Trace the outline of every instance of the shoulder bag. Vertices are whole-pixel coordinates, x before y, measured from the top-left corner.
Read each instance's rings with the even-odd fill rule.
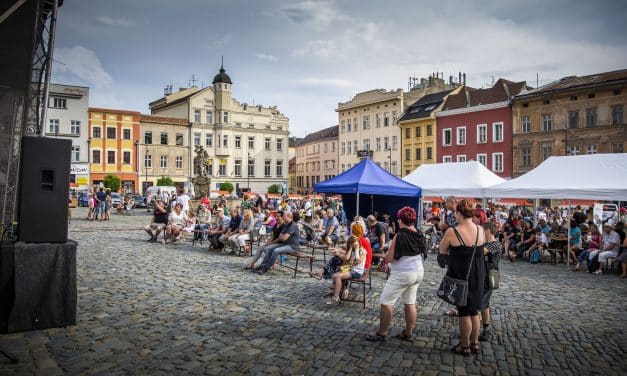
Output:
[[[441,299],[457,307],[464,307],[467,305],[468,287],[468,281],[473,264],[478,242],[479,229],[477,227],[477,235],[471,259],[465,280],[453,278],[447,275],[444,276],[437,292],[437,296]],[[455,228],[453,228],[459,240],[461,245],[464,245],[463,241]]]

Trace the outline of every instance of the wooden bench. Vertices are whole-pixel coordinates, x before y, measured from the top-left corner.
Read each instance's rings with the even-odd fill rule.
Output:
[[[294,267],[284,264],[280,256],[279,257],[279,265],[284,267],[290,269],[294,270],[294,274],[293,278],[296,278],[297,273],[300,259],[305,259],[309,260],[309,271],[312,272],[313,270],[313,266],[314,256],[310,254],[298,251],[299,252],[294,252],[284,253],[281,255],[290,256],[296,258],[296,262]]]
[[[369,270],[367,268],[361,278],[357,279],[350,279],[345,281],[349,283],[348,284],[347,288],[351,287],[353,283],[362,284],[363,300],[349,299],[351,298],[342,299],[340,294],[340,304],[342,300],[343,301],[354,302],[358,302],[363,303],[363,307],[365,310],[367,301],[366,298],[366,285],[368,285],[369,289],[368,291],[371,291],[372,285],[371,280],[371,276]]]

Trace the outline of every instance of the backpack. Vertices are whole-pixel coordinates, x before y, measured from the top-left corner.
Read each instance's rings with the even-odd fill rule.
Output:
[[[542,262],[541,261],[541,257],[540,250],[535,248],[530,257],[530,263],[535,264]]]

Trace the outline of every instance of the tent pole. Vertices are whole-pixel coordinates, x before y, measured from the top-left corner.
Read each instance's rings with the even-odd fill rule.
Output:
[[[571,213],[571,200],[569,199],[568,203],[568,207],[567,230],[568,228],[567,237],[567,269],[570,269],[570,233]]]
[[[539,200],[537,197],[534,201],[533,221],[534,225],[533,226],[534,228],[537,227],[538,223],[538,216]]]
[[[356,212],[355,216],[359,216],[359,204],[360,196],[359,192],[357,192],[356,197]],[[348,222],[351,223],[352,223],[352,219]]]
[[[423,224],[423,219],[424,221],[423,214],[424,211],[423,206],[423,200],[421,196],[419,199],[418,211],[419,209],[418,222],[419,226],[422,226]]]

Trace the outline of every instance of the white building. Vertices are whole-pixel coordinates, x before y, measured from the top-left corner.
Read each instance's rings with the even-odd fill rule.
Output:
[[[88,123],[89,88],[85,87],[56,84],[50,84],[48,105],[46,119],[46,125],[41,134],[47,137],[70,139],[72,143],[70,178],[70,186],[79,189],[89,189],[89,166]]]
[[[243,189],[248,188],[256,192],[266,192],[268,186],[274,184],[286,186],[288,178],[288,149],[289,119],[275,107],[251,106],[245,103],[240,103],[232,97],[232,82],[222,66],[220,71],[214,78],[211,86],[200,89],[195,87],[183,89],[174,94],[166,90],[165,96],[149,104],[152,115],[188,119],[191,124],[189,135],[190,139],[190,162],[195,158],[194,148],[200,144],[208,153],[208,175],[212,176],[211,185],[212,190],[218,189],[220,183],[230,181],[236,188]],[[192,171],[194,164],[190,163],[189,177],[196,176],[196,171]]]

